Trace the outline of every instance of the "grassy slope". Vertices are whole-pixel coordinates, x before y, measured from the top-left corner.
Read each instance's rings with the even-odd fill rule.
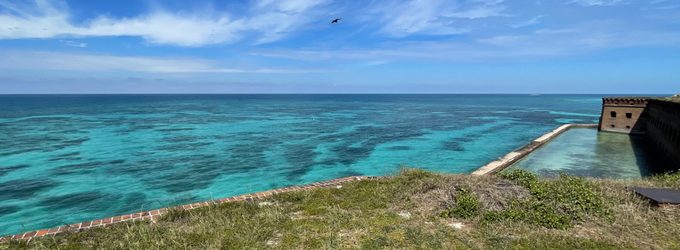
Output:
[[[589,180],[568,177],[546,180],[537,180],[532,176],[520,171],[503,177],[495,176],[436,175],[416,170],[407,170],[395,177],[379,180],[363,181],[347,184],[338,189],[326,189],[283,194],[264,201],[227,204],[189,211],[172,211],[158,223],[128,223],[55,237],[45,237],[28,242],[12,242],[0,248],[125,248],[148,249],[187,248],[334,248],[518,248],[522,249],[573,248],[645,248],[680,249],[680,210],[656,208],[625,190],[626,186],[651,186],[680,188],[680,175],[670,175],[635,181]],[[458,229],[453,226],[462,222],[463,227]]]
[[[673,102],[677,102],[680,103],[680,96],[674,96],[672,97],[668,97],[658,98],[661,100],[669,101]]]

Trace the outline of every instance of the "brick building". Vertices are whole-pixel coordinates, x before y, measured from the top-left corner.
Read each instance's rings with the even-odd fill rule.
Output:
[[[646,131],[645,126],[647,116],[644,112],[649,98],[639,97],[614,97],[612,98],[603,98],[603,102],[602,113],[600,118],[599,129],[600,131],[624,133],[629,134],[644,134]]]
[[[648,151],[657,156],[659,161],[663,166],[664,170],[680,170],[680,102],[671,100],[656,99],[641,97],[611,97],[609,98],[603,98],[602,112],[598,129],[602,131],[644,136],[650,147]]]

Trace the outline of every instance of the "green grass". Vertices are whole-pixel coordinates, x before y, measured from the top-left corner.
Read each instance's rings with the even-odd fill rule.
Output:
[[[680,96],[673,96],[669,97],[665,97],[657,98],[659,100],[674,102],[676,102],[680,103]]]
[[[419,249],[476,249],[499,248],[522,249],[610,249],[632,248],[680,249],[680,213],[679,209],[657,208],[625,189],[630,186],[671,187],[680,188],[680,174],[670,174],[642,180],[598,180],[564,176],[553,179],[541,179],[526,172],[510,172],[498,176],[438,175],[419,170],[405,170],[400,174],[390,178],[344,183],[342,187],[281,194],[265,200],[223,204],[189,211],[173,210],[156,223],[123,223],[108,227],[50,237],[37,238],[29,242],[15,241],[0,246],[0,248],[75,249],[173,249],[178,248],[201,249],[205,248],[246,249],[274,248],[279,249],[374,249],[378,248]]]

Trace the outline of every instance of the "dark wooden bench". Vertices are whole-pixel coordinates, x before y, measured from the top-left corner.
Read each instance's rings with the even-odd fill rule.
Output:
[[[648,199],[656,205],[658,206],[673,205],[680,205],[680,190],[676,189],[658,188],[650,188],[634,187],[630,188],[634,193]]]

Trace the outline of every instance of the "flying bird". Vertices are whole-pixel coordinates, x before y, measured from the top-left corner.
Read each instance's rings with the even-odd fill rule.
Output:
[[[337,19],[333,19],[331,22],[331,24],[335,24],[340,23],[338,22],[342,19],[340,18],[336,18]]]

